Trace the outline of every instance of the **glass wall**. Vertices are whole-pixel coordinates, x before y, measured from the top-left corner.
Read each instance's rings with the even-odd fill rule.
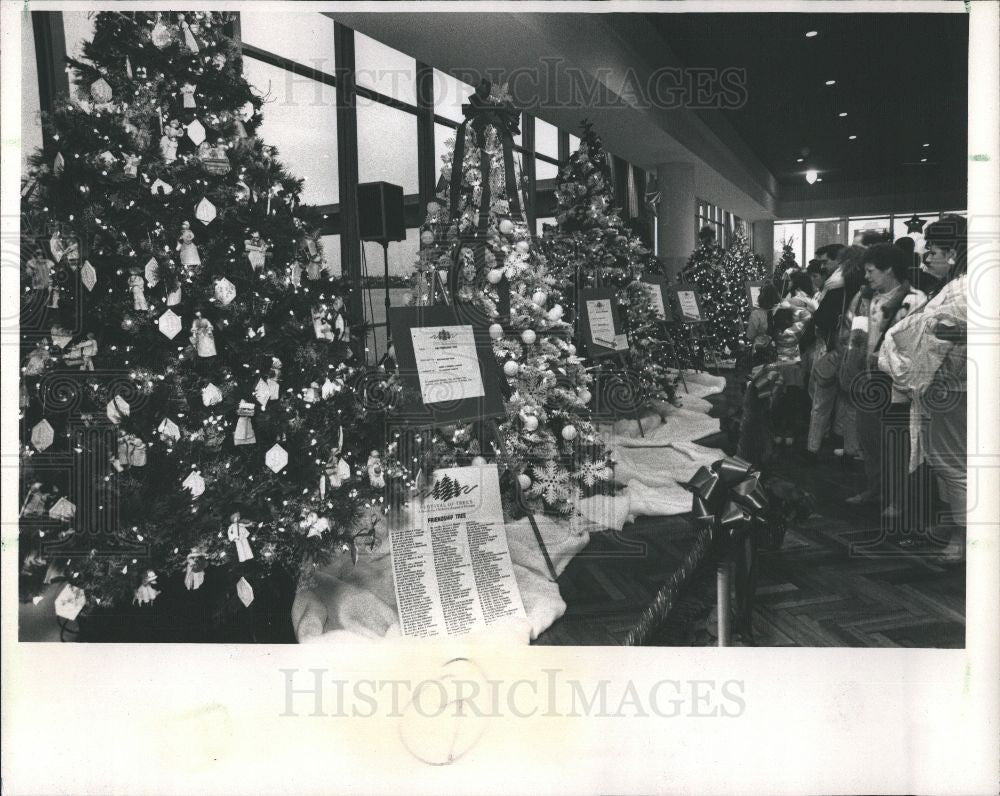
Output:
[[[800,264],[807,263],[814,255],[817,248],[833,243],[848,245],[859,242],[863,232],[874,232],[885,235],[888,240],[895,240],[901,237],[908,236],[914,239],[917,253],[923,253],[923,232],[907,232],[906,222],[915,215],[925,222],[923,228],[947,214],[966,216],[966,211],[899,211],[888,215],[847,217],[822,219],[779,220],[774,222],[775,258],[780,257],[783,240],[788,239],[793,240],[793,248]]]
[[[733,236],[737,227],[742,225],[749,244],[752,249],[753,241],[753,232],[752,225],[734,214],[699,198],[696,203],[696,237],[704,227],[710,227],[716,231],[716,241],[719,246],[726,248],[732,244]],[[778,234],[776,230],[775,237],[777,247]],[[780,253],[780,245],[777,249]]]

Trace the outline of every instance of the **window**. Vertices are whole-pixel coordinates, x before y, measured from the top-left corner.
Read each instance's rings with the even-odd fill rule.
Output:
[[[783,248],[786,243],[791,245],[797,261],[801,265],[808,262],[804,255],[802,233],[803,221],[796,221],[776,222],[774,224],[774,262],[778,262],[782,256]]]
[[[412,106],[416,106],[416,64],[415,59],[358,32],[355,32],[355,78],[357,86],[368,88]]]
[[[579,146],[581,139],[577,136],[571,133],[569,135],[569,150],[571,154],[577,150]]]
[[[323,248],[323,252],[327,267],[333,274],[339,276],[343,274],[341,259],[340,235],[324,235],[320,237]]]
[[[558,143],[559,131],[557,127],[536,117],[534,121],[535,127],[535,144],[536,154],[550,157],[552,162],[536,157],[536,181],[554,179],[558,176]]]
[[[442,176],[443,160],[444,154],[453,153],[457,129],[438,123],[435,126],[435,148],[436,182]],[[448,178],[450,181],[450,173]]]
[[[94,32],[96,21],[94,12],[79,12],[65,11],[62,13],[65,42],[65,51],[67,56],[82,59],[83,55],[82,46],[84,41],[92,40]],[[28,22],[27,27],[32,27]]]
[[[279,12],[275,11],[266,12],[240,11],[240,36],[243,42],[331,75],[335,75],[334,46],[334,21],[322,14],[302,12]]]
[[[415,194],[419,192],[416,115],[389,106],[359,97],[357,103],[358,153],[358,177],[360,183],[384,181],[402,186],[404,194]]]
[[[923,230],[930,224],[937,220],[940,215],[936,212],[931,213],[903,213],[895,214],[893,218],[893,228],[892,230],[893,240],[903,237],[911,237],[914,241],[916,254],[922,254],[924,250],[924,239]],[[920,232],[908,232],[906,223],[914,214],[926,222]]]
[[[339,202],[336,109],[335,88],[248,57],[244,61],[244,74],[249,84],[269,98],[262,111],[263,119],[257,133],[263,141],[278,148],[279,159],[293,175],[305,179],[301,199],[306,204],[326,204]]]
[[[805,223],[805,235],[804,260],[800,260],[800,265],[808,264],[809,259],[813,259],[816,249],[829,244],[847,244],[846,220],[840,219],[821,219],[816,221],[811,220]]]
[[[473,93],[474,87],[465,82],[437,69],[433,69],[433,85],[434,107],[435,114],[460,122],[464,118],[461,105],[468,101],[468,97]]]
[[[848,238],[847,242],[850,246],[856,243],[860,244],[861,236],[867,232],[874,232],[888,235],[890,228],[890,220],[888,216],[880,216],[882,217],[860,218],[850,218],[848,224]]]
[[[40,97],[35,48],[34,34],[30,18],[27,14],[21,27],[22,76],[21,111],[21,134],[22,138],[21,159],[21,174],[27,173],[27,159],[41,148],[43,143],[40,110]]]

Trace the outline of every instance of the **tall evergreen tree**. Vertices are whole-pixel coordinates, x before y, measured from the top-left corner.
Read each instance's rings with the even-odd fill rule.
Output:
[[[273,572],[297,572],[303,559],[323,562],[369,536],[382,500],[383,472],[363,466],[381,445],[379,425],[360,399],[364,367],[355,356],[343,310],[352,286],[331,277],[325,265],[315,214],[299,204],[301,182],[282,167],[275,150],[257,137],[263,99],[245,82],[238,45],[227,32],[232,13],[111,11],[97,14],[93,39],[83,45],[83,60],[69,59],[76,87],[72,97],[60,97],[45,122],[52,150],[36,154],[22,210],[27,266],[22,285],[22,547],[29,572],[44,565],[71,585],[68,595],[87,614],[97,606],[152,602],[172,580],[195,592],[207,578],[222,581],[231,600],[249,604]]]
[[[501,482],[503,494],[509,498],[514,488],[510,478],[515,476],[532,509],[570,514],[580,496],[605,488],[610,474],[605,451],[590,418],[591,380],[573,342],[565,304],[566,296],[560,276],[552,271],[523,216],[523,192],[516,177],[510,140],[519,119],[504,89],[484,81],[465,107],[467,122],[442,160],[443,189],[437,201],[431,203],[422,230],[413,297],[417,305],[443,301],[433,283],[442,269],[452,274],[448,292],[452,299],[474,309],[489,327],[494,352],[505,373],[511,393],[499,430],[511,470]],[[481,424],[472,423],[437,429],[430,443],[431,451],[417,458],[434,466],[473,461],[493,455]]]
[[[658,263],[638,235],[625,224],[618,209],[613,207],[613,185],[610,175],[609,154],[589,121],[581,123],[581,143],[560,170],[556,190],[556,227],[546,229],[543,246],[564,305],[572,308],[574,315],[579,311],[577,291],[584,288],[611,287],[617,291],[617,301],[629,345],[624,364],[612,359],[602,363],[602,371],[627,376],[635,391],[634,397],[637,403],[645,401],[674,401],[676,377],[669,367],[677,362],[671,337],[664,324],[658,320],[648,290],[642,281],[644,275],[659,275]]]

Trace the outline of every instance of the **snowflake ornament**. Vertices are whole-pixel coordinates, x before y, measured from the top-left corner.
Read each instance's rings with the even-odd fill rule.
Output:
[[[534,483],[528,493],[534,497],[541,497],[551,505],[556,505],[566,500],[569,493],[569,472],[551,460],[540,466],[532,465]]]
[[[576,474],[587,487],[592,487],[599,481],[607,481],[611,477],[612,471],[608,466],[606,461],[595,461],[588,457],[582,462],[579,472]]]

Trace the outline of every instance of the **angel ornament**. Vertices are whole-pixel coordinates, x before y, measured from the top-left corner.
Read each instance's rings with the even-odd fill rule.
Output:
[[[307,278],[314,281],[321,278],[325,263],[322,243],[320,239],[320,229],[305,232],[301,241],[300,251],[306,263],[306,274]]]
[[[179,120],[175,119],[171,119],[165,127],[160,142],[160,151],[164,161],[169,163],[174,162],[177,158],[178,143],[185,132]]]
[[[249,525],[245,522],[241,521],[241,516],[239,512],[234,512],[230,518],[232,523],[228,526],[227,533],[228,539],[236,545],[238,560],[242,562],[255,558],[249,543]]]
[[[330,521],[324,517],[320,517],[315,511],[309,511],[300,522],[301,529],[307,532],[306,537],[321,537],[325,531],[330,530]]]
[[[196,108],[197,104],[195,98],[196,85],[189,82],[184,82],[180,88],[180,92],[183,96],[183,107],[189,109]]]
[[[181,231],[178,237],[178,242],[176,248],[179,254],[181,264],[185,266],[199,266],[201,262],[197,247],[194,242],[195,238],[189,221],[183,221],[181,227]]]
[[[267,244],[261,237],[259,231],[253,231],[250,238],[245,240],[245,247],[248,261],[255,272],[263,269],[266,261]]]
[[[380,454],[377,450],[372,450],[367,462],[367,470],[369,482],[372,487],[378,489],[385,487],[385,479],[382,461]]]
[[[144,293],[145,285],[145,281],[138,266],[130,269],[130,276],[128,280],[128,286],[132,295],[133,301],[133,309],[136,311],[148,311],[149,307]]]
[[[195,317],[190,330],[190,341],[193,346],[198,357],[204,358],[216,356],[217,352],[214,337],[214,326],[210,321],[202,316],[200,312],[196,312]]]
[[[343,429],[342,425],[339,429],[337,447],[331,449],[331,454],[324,468],[324,472],[320,480],[320,497],[325,498],[326,488],[335,489],[341,487],[344,482],[351,478],[351,468],[340,455],[343,447]]]

